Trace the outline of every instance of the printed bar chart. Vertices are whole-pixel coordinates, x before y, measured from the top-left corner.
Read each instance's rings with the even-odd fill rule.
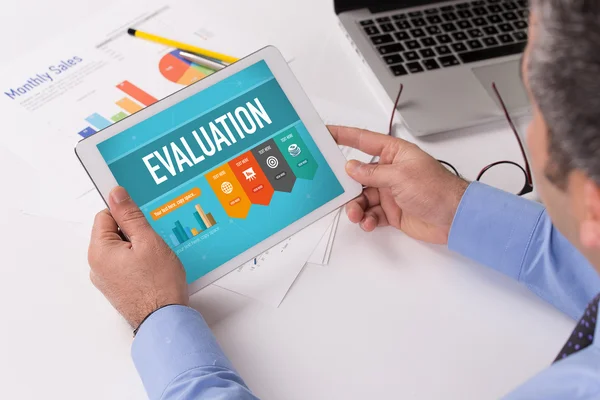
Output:
[[[86,121],[95,127],[99,130],[103,129],[111,125],[112,123],[108,120],[97,113],[94,113],[86,118]]]
[[[114,122],[117,122],[127,117],[128,115],[124,112],[120,112],[116,114],[110,119]]]
[[[158,101],[157,99],[141,89],[128,81],[124,81],[117,85],[117,88],[127,94],[140,103],[146,106],[153,104]]]
[[[90,136],[97,132],[97,131],[90,127],[86,127],[86,128],[79,132],[78,133],[81,137],[85,138]]]
[[[140,111],[143,107],[129,98],[127,97],[126,97],[116,102],[117,105],[124,110],[130,114],[134,114],[136,112]]]

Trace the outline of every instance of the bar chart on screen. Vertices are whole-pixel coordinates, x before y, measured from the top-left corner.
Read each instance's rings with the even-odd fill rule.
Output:
[[[168,234],[174,247],[178,246],[207,230],[216,225],[217,223],[211,213],[205,213],[200,204],[195,204],[194,206],[195,210],[191,216],[188,215],[184,223],[186,224],[185,227],[179,219],[175,221],[172,228],[172,233]]]

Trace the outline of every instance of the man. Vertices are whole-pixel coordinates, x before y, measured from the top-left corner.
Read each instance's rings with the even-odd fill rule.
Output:
[[[537,190],[546,207],[477,183],[469,183],[451,174],[433,158],[414,145],[395,138],[350,128],[330,127],[331,132],[338,142],[381,157],[377,165],[348,162],[347,172],[366,187],[362,195],[346,206],[348,218],[368,231],[388,224],[419,240],[447,245],[452,249],[511,276],[527,285],[531,290],[572,317],[581,319],[551,366],[507,396],[508,399],[600,399],[600,345],[594,342],[600,285],[600,88],[600,2],[583,0],[533,0],[529,44],[523,60],[523,78],[533,104],[533,117],[527,135]],[[101,212],[96,218],[89,254],[92,280],[137,332],[132,349],[132,355],[150,399],[250,399],[254,397],[222,352],[199,313],[189,307],[183,268],[175,255],[153,231],[123,188],[115,188],[109,199],[110,211]],[[122,241],[116,223],[130,236],[130,242]]]

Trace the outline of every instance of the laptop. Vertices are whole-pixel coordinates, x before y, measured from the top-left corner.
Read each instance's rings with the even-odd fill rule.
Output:
[[[520,60],[528,38],[528,0],[476,0],[472,1],[400,0],[393,2],[389,0],[334,0],[335,11],[348,38],[382,91],[382,97],[395,101],[401,83],[404,87],[398,110],[408,130],[416,137],[488,123],[504,118],[492,87],[494,81],[510,113],[515,116],[529,114],[530,105],[520,78]]]

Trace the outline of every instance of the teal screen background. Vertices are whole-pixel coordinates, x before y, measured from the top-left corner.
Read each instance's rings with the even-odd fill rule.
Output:
[[[171,246],[182,262],[186,270],[189,284],[297,220],[342,194],[343,188],[264,61],[261,61],[237,73],[97,145],[99,150],[119,184],[125,187],[144,213],[154,230]],[[246,218],[231,218],[209,184],[205,174],[290,129],[295,129],[306,151],[318,166],[311,180],[297,176],[291,192],[275,191],[268,205],[252,204]],[[258,96],[268,113],[272,123],[210,157],[157,186],[142,161],[142,157],[201,126],[207,126],[208,122]],[[210,213],[216,224],[193,237],[188,233],[188,239],[176,245],[173,229],[178,221],[184,229],[198,226],[198,220],[194,215],[196,202],[190,202],[156,220],[151,219],[150,212],[194,188],[200,188],[201,194],[199,200],[204,211]]]

